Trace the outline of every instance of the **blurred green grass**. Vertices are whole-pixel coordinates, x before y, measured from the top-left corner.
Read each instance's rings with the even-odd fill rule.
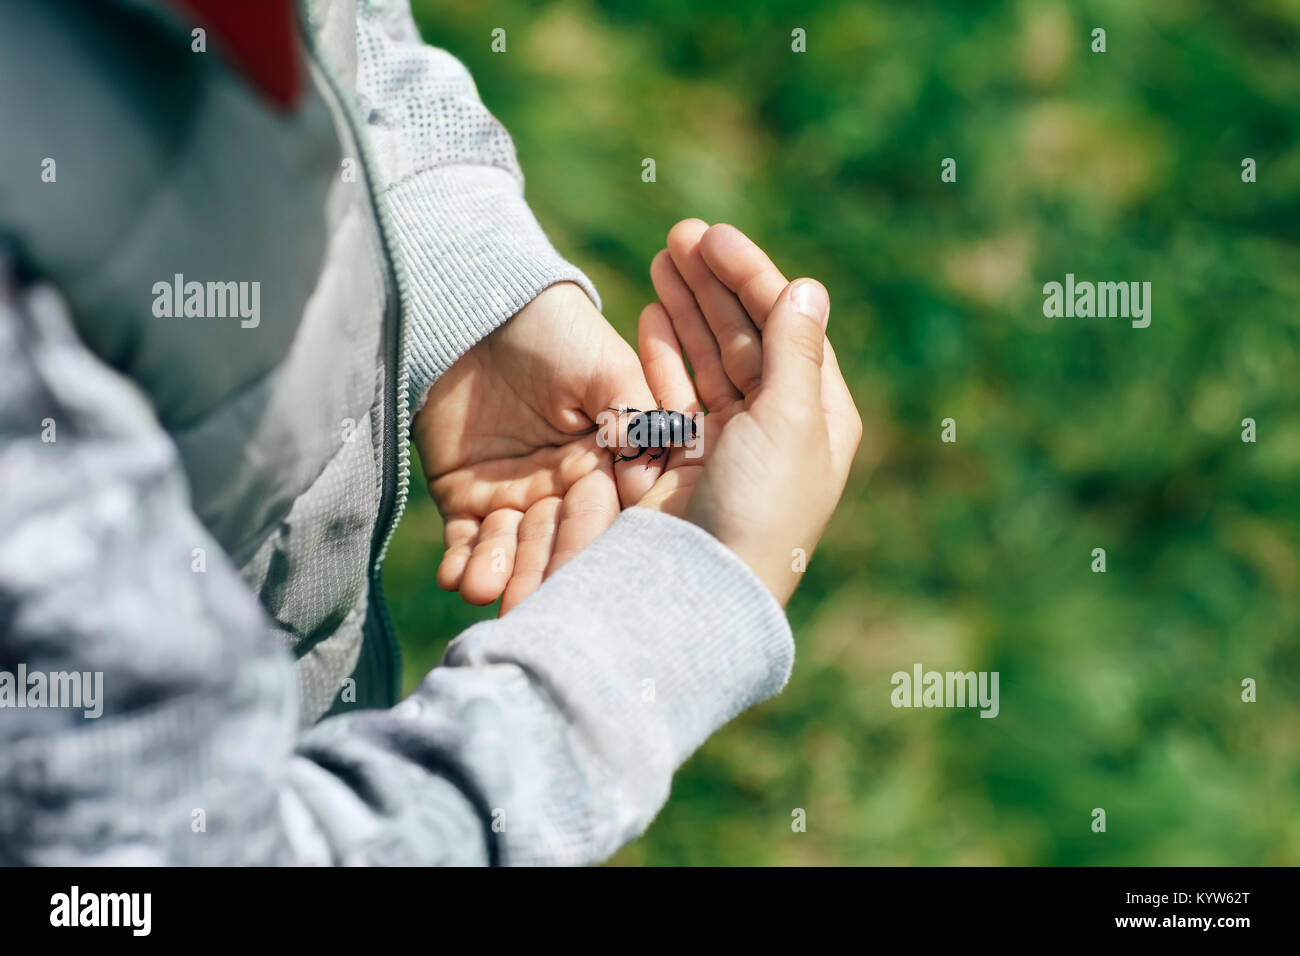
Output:
[[[799,646],[795,674],[786,692],[717,733],[685,766],[658,821],[615,862],[658,864],[1300,864],[1300,508],[1295,497],[1300,464],[1300,5],[1282,0],[1059,3],[1047,0],[913,4],[870,2],[414,2],[424,37],[461,58],[517,145],[531,204],[559,248],[594,278],[610,319],[632,342],[638,310],[653,297],[646,269],[671,223],[686,216],[734,223],[766,248],[788,275],[814,274],[832,291],[831,335],[867,430],[845,497],[789,610]],[[458,631],[495,611],[471,608],[433,586],[442,535],[436,511],[418,486],[387,562],[386,583],[412,687]],[[889,676],[919,661],[929,670],[999,670],[1002,714],[891,708]],[[1069,271],[1083,279],[1152,281],[1153,323],[1042,317],[1042,285]],[[940,420],[958,421],[957,444],[939,442]],[[1258,444],[1240,442],[1242,418],[1258,421]],[[1258,680],[1258,703],[1240,702],[1242,678]],[[1090,573],[1092,548],[1106,548],[1108,573]],[[941,159],[957,158],[958,182],[940,182]],[[1091,832],[1091,808],[1107,809],[1108,832]],[[1090,31],[1107,29],[1107,53],[1090,52]],[[1245,156],[1258,161],[1258,183],[1240,181]],[[507,53],[491,53],[491,30],[507,30]],[[791,53],[793,28],[806,29],[808,53]],[[657,183],[641,182],[642,158],[656,159]],[[807,811],[807,833],[791,832],[792,809]]]

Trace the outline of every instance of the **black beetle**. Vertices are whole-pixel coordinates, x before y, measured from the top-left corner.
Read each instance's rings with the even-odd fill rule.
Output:
[[[686,446],[698,433],[696,422],[691,414],[678,411],[665,410],[662,406],[649,412],[634,408],[609,408],[621,415],[625,413],[635,413],[627,429],[628,445],[637,449],[637,454],[628,456],[615,453],[615,462],[639,459],[649,448],[659,449],[658,453],[650,455],[650,461],[658,461],[669,448]]]

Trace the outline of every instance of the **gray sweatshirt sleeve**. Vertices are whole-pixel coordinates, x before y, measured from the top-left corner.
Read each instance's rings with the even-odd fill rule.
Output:
[[[411,298],[408,309],[412,413],[419,410],[433,381],[473,345],[511,317],[547,286],[565,280],[578,283],[599,308],[599,296],[588,278],[556,252],[523,198],[523,179],[509,134],[484,106],[467,69],[449,53],[423,43],[410,15],[408,0],[371,0],[358,4],[356,85],[358,100],[390,217],[397,250],[409,278]]]
[[[667,797],[672,773],[709,734],[741,710],[779,691],[789,674],[794,646],[783,612],[751,572],[711,536],[677,519],[634,508],[509,615],[468,629],[413,694],[392,709],[338,715],[298,732],[293,663],[246,586],[192,513],[174,447],[134,385],[90,356],[75,336],[60,298],[48,287],[14,289],[0,268],[0,686],[0,863],[145,864],[587,863],[601,860],[644,829]]]

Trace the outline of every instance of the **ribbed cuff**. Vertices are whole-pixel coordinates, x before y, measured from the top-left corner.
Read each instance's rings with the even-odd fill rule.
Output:
[[[470,632],[452,645],[446,663],[467,664],[512,659],[544,682],[552,694],[567,702],[572,717],[585,712],[587,735],[607,738],[606,755],[616,754],[628,774],[674,771],[709,735],[744,710],[782,690],[793,666],[794,644],[786,614],[769,590],[734,553],[693,523],[635,506],[625,511],[609,529],[491,629]]]
[[[472,346],[515,314],[544,289],[559,281],[576,281],[600,309],[600,299],[590,279],[556,252],[523,198],[519,181],[506,169],[483,165],[460,165],[426,170],[393,186],[386,194],[400,255],[404,259],[411,297],[409,318],[410,398],[412,413],[420,409],[433,382]]]

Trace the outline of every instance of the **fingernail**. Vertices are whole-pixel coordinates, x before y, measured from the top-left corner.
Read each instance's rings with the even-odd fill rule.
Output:
[[[819,283],[809,280],[800,280],[795,283],[791,292],[791,301],[793,309],[798,313],[822,325],[826,322],[829,304],[825,290]]]

